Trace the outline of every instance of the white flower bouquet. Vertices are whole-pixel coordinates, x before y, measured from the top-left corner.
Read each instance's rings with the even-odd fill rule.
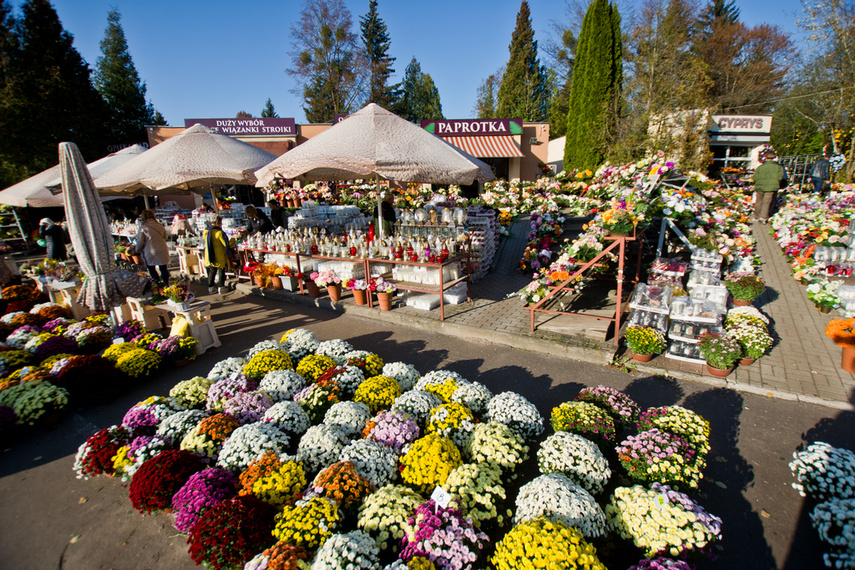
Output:
[[[684,555],[692,551],[703,551],[711,543],[721,538],[721,519],[708,513],[686,495],[673,490],[667,486],[654,483],[650,489],[637,485],[630,487],[617,487],[605,509],[610,528],[620,534],[623,538],[632,540],[636,546],[643,549],[647,557],[652,557],[660,553],[674,557]]]
[[[402,390],[406,392],[412,388],[421,376],[414,366],[403,362],[391,362],[384,365],[381,374],[395,379],[400,385]]]
[[[341,339],[334,339],[332,340],[320,342],[315,351],[315,354],[330,357],[339,365],[345,364],[348,360],[347,355],[355,349],[350,343]]]
[[[157,428],[156,435],[166,441],[177,446],[190,431],[203,419],[209,415],[207,411],[196,409],[189,409],[176,412],[164,419]]]
[[[398,452],[393,448],[372,439],[358,439],[348,444],[340,453],[338,459],[340,461],[351,461],[355,466],[358,474],[363,477],[376,488],[382,487],[395,482],[398,474]]]
[[[297,403],[293,401],[287,400],[276,403],[267,410],[262,418],[261,422],[273,424],[282,431],[293,437],[301,437],[311,425],[311,421],[305,410]]]
[[[541,475],[521,487],[516,499],[516,513],[514,517],[514,524],[543,517],[577,528],[587,538],[605,535],[605,515],[593,497],[584,489],[564,475],[557,472],[545,475]]]
[[[475,415],[480,417],[486,413],[488,405],[493,396],[492,392],[485,386],[478,382],[473,382],[468,384],[464,384],[458,387],[451,396],[451,401],[462,403],[472,411]]]
[[[263,455],[266,451],[271,451],[279,455],[285,453],[289,442],[288,436],[274,425],[260,422],[256,422],[241,426],[234,430],[224,442],[220,450],[217,466],[237,473],[244,471],[249,464]]]
[[[267,339],[259,342],[251,348],[249,350],[245,359],[248,361],[255,355],[268,350],[283,350],[287,351],[288,347],[287,346],[283,347],[282,343]]]
[[[432,393],[438,396],[442,402],[449,402],[451,397],[456,389],[460,386],[469,383],[469,381],[456,372],[448,370],[434,370],[422,376],[415,384],[414,388],[417,390],[424,390]]]
[[[339,570],[343,569],[352,570],[378,570],[380,566],[378,560],[380,550],[374,539],[367,533],[361,530],[356,530],[348,533],[334,534],[327,539],[317,552],[311,566],[312,570]]]
[[[518,393],[512,392],[504,392],[491,399],[488,405],[486,419],[496,421],[509,426],[526,440],[539,436],[544,431],[544,420],[537,408],[529,401]]]
[[[368,496],[359,509],[357,525],[361,529],[369,533],[383,551],[389,550],[398,551],[403,537],[408,527],[407,520],[424,500],[420,494],[406,486],[400,485],[386,485]]]
[[[259,384],[258,390],[265,392],[274,403],[292,399],[296,393],[305,388],[307,384],[305,378],[293,370],[274,370],[266,373]]]
[[[607,460],[599,449],[596,444],[579,435],[568,432],[558,432],[549,436],[542,444],[537,453],[538,465],[541,473],[545,474],[557,472],[565,475],[592,494],[601,493],[612,474]]]
[[[240,373],[248,360],[240,357],[230,357],[216,363],[209,373],[208,372],[207,377],[215,382],[221,380],[228,378],[236,373]]]
[[[469,439],[463,449],[464,455],[471,463],[485,463],[494,465],[503,470],[509,479],[513,479],[517,477],[516,468],[529,457],[529,448],[523,437],[506,425],[495,421],[491,421],[487,423],[480,423],[475,426]]]
[[[299,441],[297,452],[297,460],[302,462],[307,474],[313,476],[326,467],[336,462],[340,453],[349,442],[347,436],[338,427],[321,424],[310,427]]]
[[[360,402],[346,401],[334,403],[325,413],[323,422],[328,425],[337,427],[342,430],[348,438],[352,439],[360,436],[360,435],[371,415],[368,406]]]
[[[295,367],[299,360],[308,355],[314,353],[320,343],[312,332],[305,329],[293,329],[286,332],[280,340],[283,344],[286,340],[291,344],[287,351],[291,357]]]
[[[439,397],[430,392],[416,388],[405,392],[396,398],[390,409],[393,412],[402,412],[411,415],[420,427],[425,427],[431,410],[440,405],[442,402]]]
[[[855,498],[855,453],[847,449],[834,447],[825,442],[816,442],[809,445],[805,451],[794,452],[794,461],[790,462],[789,466],[797,481],[791,485],[803,496],[809,496],[817,501],[826,501],[834,498],[841,499]]]
[[[502,526],[511,512],[503,508],[508,495],[502,483],[501,471],[497,466],[486,463],[479,464],[463,464],[452,471],[445,483],[444,488],[450,495],[464,516],[471,519],[475,528],[480,528],[488,521],[494,521]]]

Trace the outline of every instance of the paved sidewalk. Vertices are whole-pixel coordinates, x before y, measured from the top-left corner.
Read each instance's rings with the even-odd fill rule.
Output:
[[[825,336],[824,329],[833,315],[820,313],[807,298],[804,287],[792,279],[786,260],[769,232],[770,226],[754,224],[758,255],[762,262],[761,273],[767,284],[767,291],[753,304],[770,317],[770,325],[775,341],[770,353],[750,366],[740,367],[725,380],[706,375],[705,366],[670,360],[661,355],[648,364],[628,364],[642,371],[701,382],[774,397],[816,403],[840,409],[855,409],[855,375],[840,370],[841,349]],[[445,306],[445,321],[440,321],[439,310],[425,311],[400,305],[392,311],[383,312],[354,304],[350,295],[334,305],[325,297],[315,299],[282,291],[262,290],[247,283],[238,284],[238,291],[294,302],[305,303],[387,322],[425,328],[451,336],[509,346],[603,365],[626,361],[623,348],[616,348],[612,340],[601,342],[589,339],[578,339],[540,330],[530,331],[530,314],[513,294],[531,280],[515,269],[525,247],[529,221],[525,219],[512,225],[511,236],[502,244],[493,272],[471,287],[472,302]]]

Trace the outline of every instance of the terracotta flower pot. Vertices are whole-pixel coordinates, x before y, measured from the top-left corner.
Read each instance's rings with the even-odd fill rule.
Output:
[[[306,282],[306,287],[311,298],[316,298],[320,297],[320,291],[316,283],[310,280]]]
[[[841,368],[845,371],[852,373],[855,373],[855,348],[848,346],[844,346],[842,349],[842,355]]]
[[[365,290],[354,289],[353,292],[354,300],[356,305],[367,305],[367,295]]]
[[[651,361],[654,356],[653,354],[640,354],[632,353],[632,359],[639,362],[643,362],[642,363]]]
[[[263,277],[257,276],[253,276],[253,280],[257,287],[264,288],[265,284],[265,280]]]
[[[734,298],[733,299],[733,305],[739,307],[746,306],[750,306],[752,305],[752,301],[747,301]]]
[[[819,311],[822,313],[827,314],[831,312],[831,307],[823,306],[818,306]]]
[[[392,293],[381,292],[377,292],[377,296],[381,311],[387,311],[391,310]]]
[[[734,365],[727,369],[721,369],[713,367],[707,364],[707,370],[710,375],[714,377],[720,378],[724,378],[728,376],[734,369]]]
[[[754,363],[757,360],[754,358],[744,358],[740,359],[739,364],[741,366],[748,366]]]
[[[274,275],[272,276],[271,277],[271,284],[273,288],[279,290],[283,289],[282,279],[278,276]]]
[[[328,285],[327,290],[331,301],[336,302],[340,301],[341,297],[341,284],[337,284],[333,285]]]

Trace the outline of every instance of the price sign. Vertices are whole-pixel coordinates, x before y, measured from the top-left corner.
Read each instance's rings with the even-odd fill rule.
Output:
[[[432,493],[431,498],[437,505],[442,508],[447,508],[451,497],[441,486],[437,486]]]

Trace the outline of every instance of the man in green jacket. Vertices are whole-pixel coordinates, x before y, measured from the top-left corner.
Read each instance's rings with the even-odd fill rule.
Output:
[[[767,151],[764,158],[764,162],[753,173],[754,189],[756,193],[755,214],[755,220],[765,224],[769,217],[769,212],[772,202],[780,188],[782,180],[784,180],[786,175],[783,167],[777,163],[777,154],[773,151]]]

